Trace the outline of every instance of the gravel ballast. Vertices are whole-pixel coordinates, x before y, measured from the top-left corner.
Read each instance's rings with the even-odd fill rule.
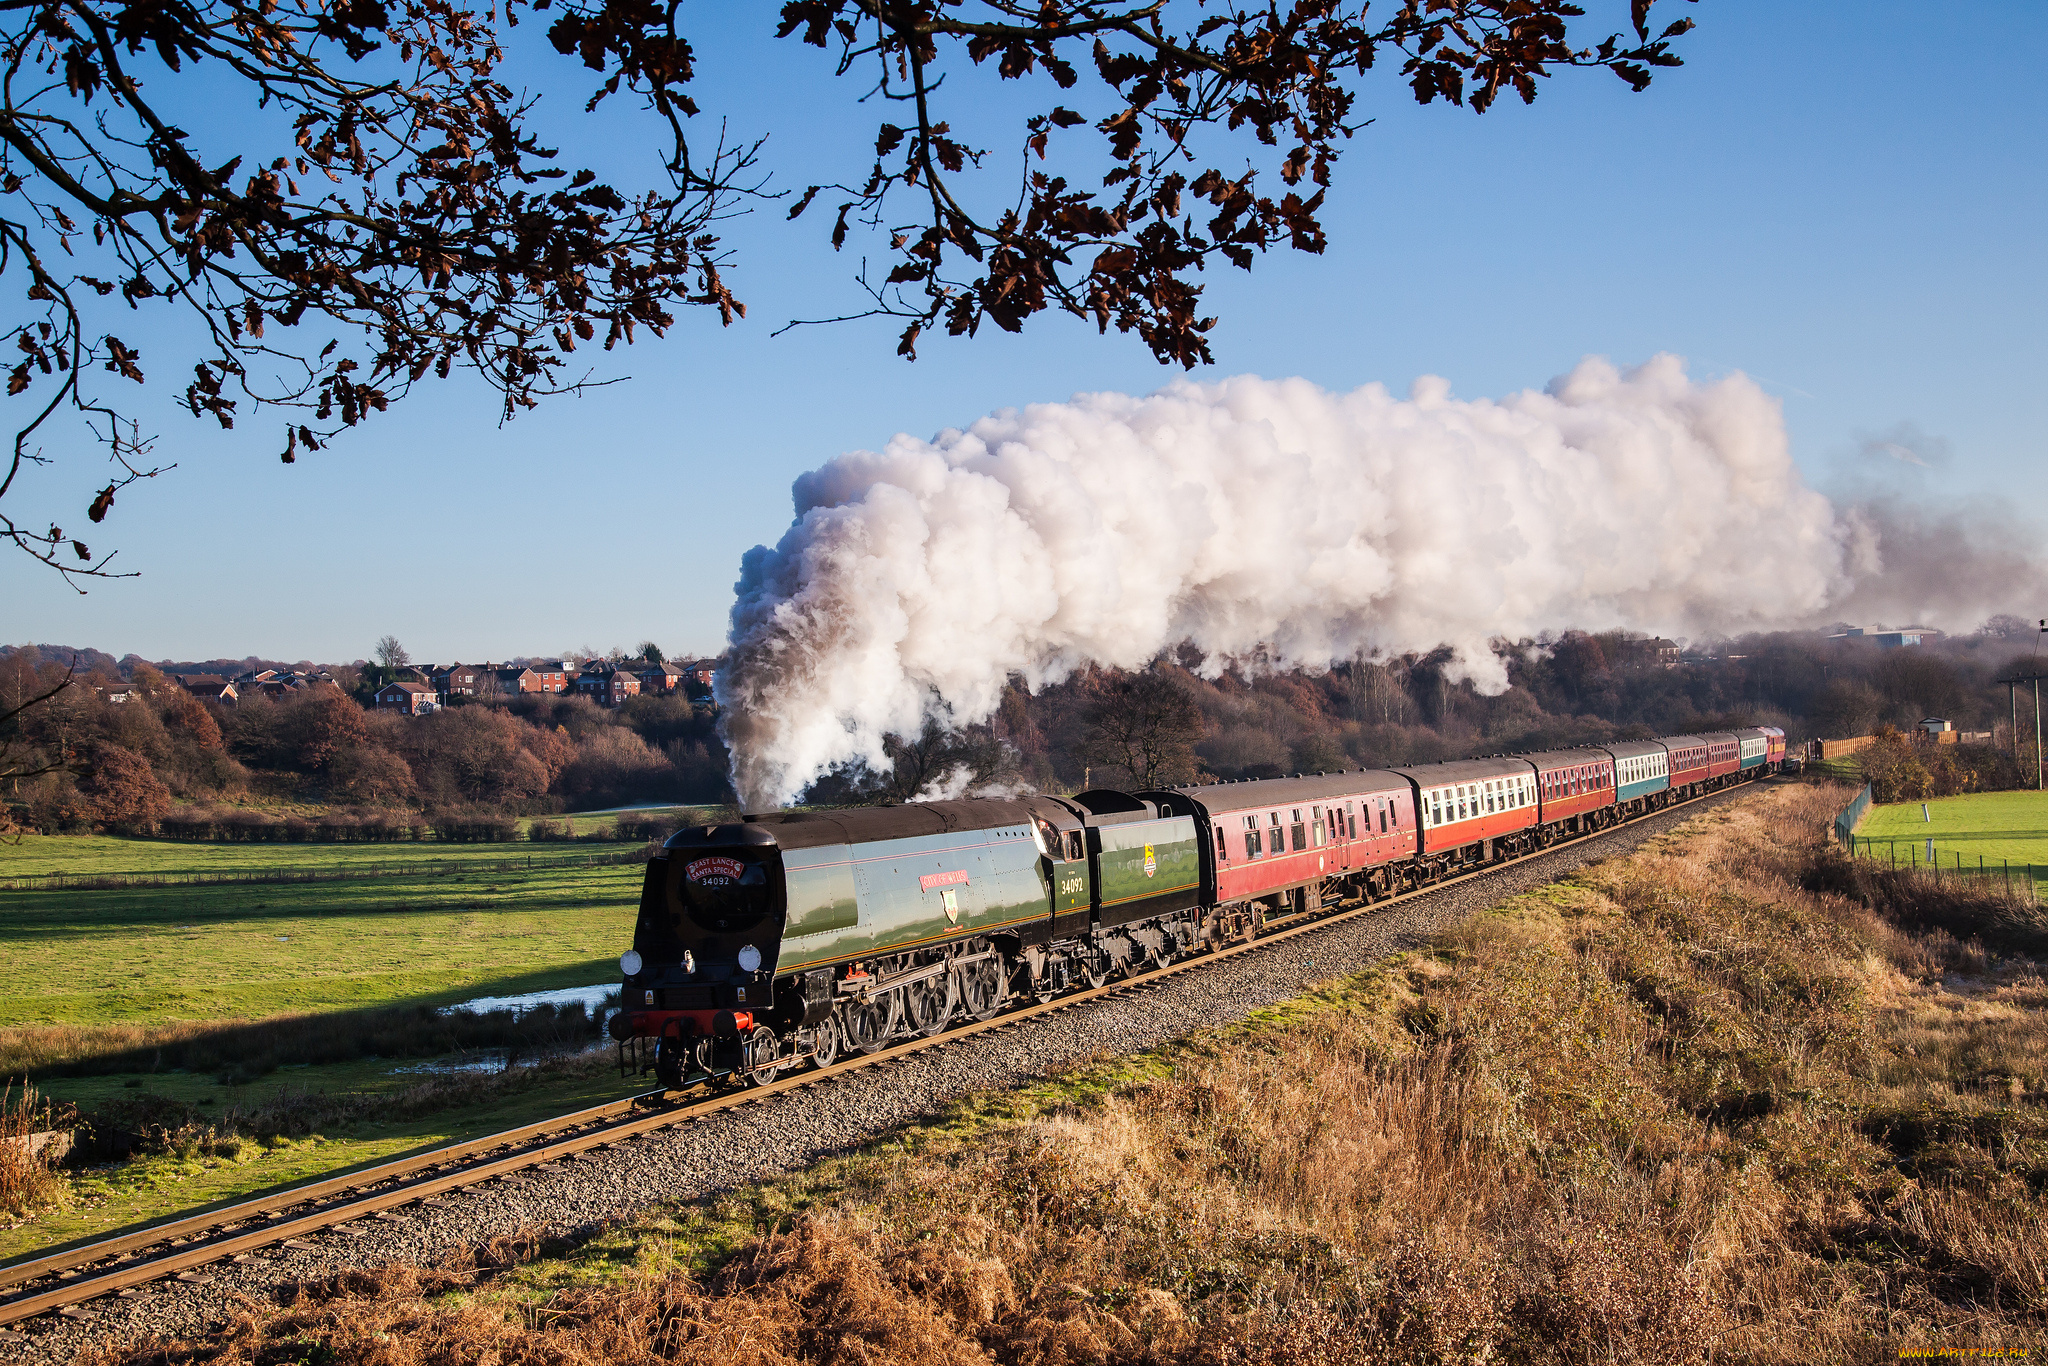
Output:
[[[861,1069],[832,1080],[620,1143],[548,1169],[533,1169],[450,1195],[433,1207],[410,1207],[321,1234],[316,1248],[275,1248],[201,1269],[208,1282],[154,1281],[126,1298],[108,1297],[79,1306],[80,1318],[49,1315],[0,1331],[0,1362],[61,1363],[87,1345],[155,1334],[190,1336],[219,1323],[240,1296],[263,1298],[271,1286],[354,1266],[427,1261],[532,1224],[577,1236],[662,1203],[692,1199],[804,1167],[922,1117],[962,1094],[1012,1088],[1100,1056],[1133,1053],[1231,1020],[1300,994],[1313,981],[1362,969],[1424,944],[1459,921],[1592,862],[1624,855],[1654,836],[1749,790],[1739,788],[1389,907],[1133,990]]]

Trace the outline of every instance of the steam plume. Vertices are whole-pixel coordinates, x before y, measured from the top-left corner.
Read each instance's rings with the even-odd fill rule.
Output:
[[[1455,648],[1454,674],[1496,692],[1507,680],[1487,641],[1566,626],[1708,633],[1818,617],[1876,557],[1869,527],[1841,517],[1794,469],[1777,403],[1743,375],[1695,384],[1672,355],[1627,372],[1590,357],[1546,389],[1492,401],[1454,401],[1444,380],[1424,377],[1399,401],[1378,384],[1335,394],[1301,380],[1176,383],[1146,398],[1107,393],[998,413],[929,441],[898,435],[882,451],[846,453],[795,482],[796,521],[777,546],[747,553],[732,615],[732,657],[719,682],[738,793],[750,807],[786,802],[828,767],[858,758],[882,767],[885,733],[916,734],[929,714],[957,724],[987,718],[1012,673],[1038,687],[1089,663],[1134,668],[1185,639],[1215,661],[1312,668],[1367,652]]]

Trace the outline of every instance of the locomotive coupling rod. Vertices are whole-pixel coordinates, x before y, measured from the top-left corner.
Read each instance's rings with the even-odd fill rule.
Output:
[[[922,968],[912,969],[889,977],[874,980],[868,986],[867,994],[870,998],[945,974],[949,971],[952,965],[951,961],[942,961]]]

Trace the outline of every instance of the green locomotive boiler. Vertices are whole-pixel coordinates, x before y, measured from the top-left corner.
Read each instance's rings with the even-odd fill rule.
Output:
[[[816,812],[780,812],[678,831],[647,865],[633,947],[622,956],[622,1009],[611,1021],[614,1038],[651,1041],[653,1070],[672,1089],[721,1075],[764,1084],[782,1070],[941,1031],[959,1018],[987,1018],[1020,992],[1041,998],[1153,966],[1247,928],[1202,908],[1202,856],[1191,815],[1161,815],[1155,802],[1096,790],[1070,798],[977,799]]]

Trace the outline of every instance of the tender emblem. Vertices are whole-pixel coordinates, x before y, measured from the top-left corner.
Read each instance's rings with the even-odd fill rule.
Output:
[[[1157,862],[1154,846],[1147,843],[1144,847],[1143,870],[1148,879],[1156,874]]]

